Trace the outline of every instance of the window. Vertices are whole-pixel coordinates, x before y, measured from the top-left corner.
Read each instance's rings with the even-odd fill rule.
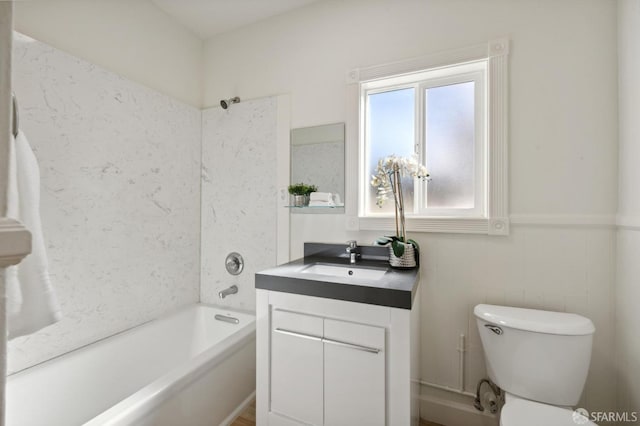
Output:
[[[357,206],[351,210],[347,208],[348,215],[357,210],[357,220],[348,220],[359,229],[393,229],[393,201],[388,202],[381,208],[376,205],[376,189],[369,184],[379,158],[393,154],[403,156],[417,155],[421,163],[425,164],[431,175],[429,182],[405,178],[403,182],[408,229],[416,231],[465,232],[499,234],[508,234],[506,147],[506,94],[508,41],[500,40],[486,45],[400,63],[357,70],[351,72],[358,94],[358,153]]]
[[[404,184],[407,215],[432,216],[486,216],[484,171],[485,165],[486,119],[484,114],[486,77],[486,60],[475,63],[455,66],[398,77],[387,78],[361,84],[361,93],[364,109],[363,114],[365,169],[363,179],[374,174],[378,159],[391,154],[409,156],[416,154],[432,175],[432,179],[428,182],[405,178]],[[381,208],[376,205],[376,188],[370,186],[365,192],[364,209],[365,215],[372,216],[393,213],[393,204],[387,203]]]

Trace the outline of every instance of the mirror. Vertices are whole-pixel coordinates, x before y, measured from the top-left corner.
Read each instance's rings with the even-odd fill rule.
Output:
[[[342,203],[344,203],[345,189],[345,123],[340,123],[293,129],[291,131],[291,184],[300,183],[317,186],[319,192],[325,192],[337,194]],[[301,208],[290,209],[295,213],[344,213],[344,207],[328,208]]]

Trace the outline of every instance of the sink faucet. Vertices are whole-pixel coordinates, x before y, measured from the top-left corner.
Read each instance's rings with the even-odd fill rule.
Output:
[[[346,242],[350,245],[346,248],[346,252],[349,253],[350,257],[350,264],[355,264],[357,259],[361,256],[360,252],[360,248],[358,247],[357,242],[356,240],[351,240]]]
[[[233,285],[223,290],[218,293],[219,298],[223,299],[227,296],[229,295],[238,293],[238,287],[235,285]]]

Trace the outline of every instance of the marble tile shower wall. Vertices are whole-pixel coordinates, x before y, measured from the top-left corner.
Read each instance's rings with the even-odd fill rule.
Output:
[[[141,323],[199,299],[200,169],[201,111],[36,41],[17,35],[14,47],[13,84],[20,102],[21,126],[35,150],[41,166],[43,227],[47,241],[52,278],[62,304],[64,320],[33,335],[13,340],[9,346],[9,371],[17,371]]]
[[[226,110],[217,107],[203,111],[202,156],[202,200],[201,301],[246,310],[255,310],[254,273],[276,264],[276,150],[277,98],[268,98],[258,100],[244,101]],[[238,276],[229,275],[224,268],[227,254],[234,251],[241,254],[245,261],[244,271]],[[239,287],[239,293],[220,300],[217,292],[234,284]]]

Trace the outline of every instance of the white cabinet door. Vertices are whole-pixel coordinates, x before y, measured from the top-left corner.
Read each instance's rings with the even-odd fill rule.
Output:
[[[323,322],[322,318],[282,311],[274,310],[272,319],[271,342],[271,411],[278,413],[307,424],[316,425],[323,425]]]
[[[385,424],[385,328],[325,319],[324,324],[324,424],[328,426],[343,426],[362,425],[373,426]]]

